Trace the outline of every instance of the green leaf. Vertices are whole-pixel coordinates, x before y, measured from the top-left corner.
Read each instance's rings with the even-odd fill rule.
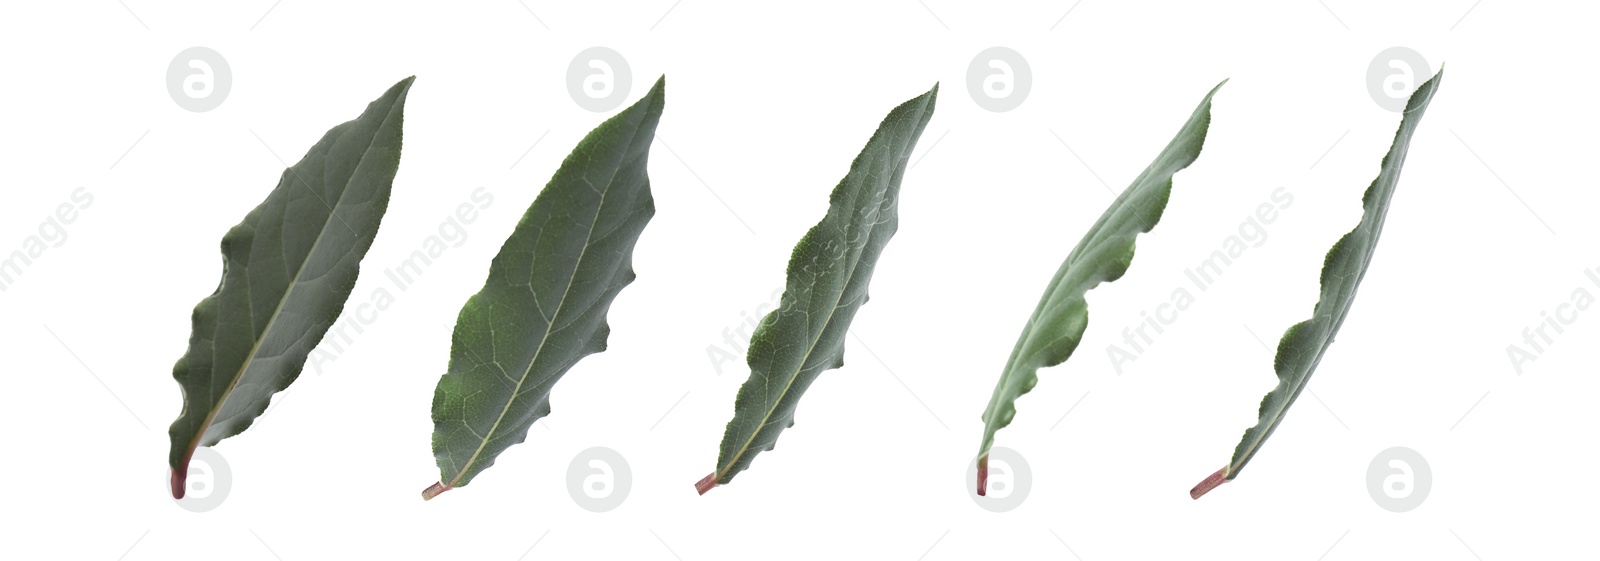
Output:
[[[211,446],[248,428],[266,409],[272,397],[295,380],[310,353],[339,316],[355,284],[361,261],[374,239],[387,206],[400,159],[404,102],[414,77],[404,79],[368,105],[360,117],[332,128],[301,160],[282,174],[279,184],[266,199],[223,237],[224,275],[216,292],[202,300],[193,311],[193,331],[186,354],[177,362],[173,372],[184,393],[184,410],[169,429],[171,440],[172,493],[176,499],[184,495],[189,462],[198,446]]]
[[[601,124],[579,142],[529,208],[492,262],[484,288],[465,303],[454,327],[448,372],[438,382],[431,411],[435,427],[431,443],[442,478],[423,492],[424,500],[468,483],[506,449],[524,441],[532,424],[549,413],[552,386],[583,357],[605,350],[610,329],[605,317],[615,296],[635,278],[631,258],[636,241],[655,211],[647,173],[647,158],[664,105],[664,76],[643,99]]]
[[[747,469],[758,452],[772,449],[781,431],[791,425],[801,394],[823,371],[843,366],[843,343],[854,315],[868,299],[868,286],[876,261],[898,226],[897,204],[899,188],[913,147],[933,113],[938,89],[937,83],[931,90],[896,107],[887,115],[832,193],[826,216],[806,233],[794,249],[787,270],[787,284],[777,309],[764,317],[752,335],[746,359],[752,374],[736,396],[734,417],[727,425],[716,470],[695,485],[701,495]]]
[[[977,493],[986,494],[988,468],[988,455],[998,430],[1010,424],[1016,414],[1015,401],[1037,384],[1037,370],[1066,362],[1078,345],[1088,321],[1085,293],[1103,282],[1115,281],[1125,273],[1134,255],[1136,236],[1152,229],[1159,220],[1170,196],[1173,175],[1198,159],[1209,127],[1212,98],[1225,80],[1209,92],[1177,134],[1158,156],[1106,210],[1064,261],[1051,281],[1014,347],[983,416],[985,427],[978,456]]]
[[[1362,198],[1364,212],[1360,223],[1336,243],[1328,253],[1320,277],[1321,293],[1311,319],[1298,323],[1286,331],[1278,346],[1274,366],[1279,382],[1261,401],[1258,424],[1246,431],[1229,464],[1208,477],[1190,491],[1191,497],[1196,499],[1225,482],[1232,480],[1254,455],[1280,422],[1287,410],[1305,386],[1321,358],[1333,341],[1353,302],[1358,287],[1372,258],[1412,137],[1443,76],[1441,71],[1419,87],[1410,98],[1390,149],[1383,159],[1379,173]]]

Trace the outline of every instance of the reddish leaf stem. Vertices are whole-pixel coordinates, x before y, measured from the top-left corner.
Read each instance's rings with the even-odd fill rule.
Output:
[[[181,470],[172,468],[170,482],[172,495],[175,500],[179,500],[183,499],[186,493],[186,476],[187,468]]]
[[[988,455],[987,453],[979,458],[977,466],[977,474],[976,491],[979,496],[986,496],[986,491],[988,475]]]
[[[712,489],[718,486],[716,479],[716,472],[708,475],[696,483],[695,487],[699,495],[703,495]]]
[[[1191,498],[1196,500],[1215,488],[1228,481],[1228,466],[1220,469],[1206,478],[1194,487],[1190,492]]]
[[[447,491],[453,488],[440,482],[433,484],[422,492],[422,497],[425,501],[430,500]]]

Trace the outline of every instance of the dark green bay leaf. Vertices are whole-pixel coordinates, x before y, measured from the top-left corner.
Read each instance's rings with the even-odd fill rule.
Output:
[[[1289,328],[1279,342],[1274,362],[1278,383],[1263,399],[1260,405],[1258,423],[1245,432],[1228,465],[1209,476],[1190,491],[1191,497],[1196,499],[1237,476],[1279,424],[1287,410],[1301,392],[1347,316],[1359,285],[1371,261],[1413,136],[1442,78],[1441,71],[1419,87],[1410,97],[1390,149],[1382,161],[1379,173],[1362,197],[1363,215],[1357,226],[1338,241],[1327,254],[1320,277],[1320,296],[1312,317]]]
[[[187,352],[174,366],[174,376],[184,392],[184,410],[171,426],[171,485],[174,498],[183,498],[190,461],[197,447],[214,445],[247,429],[267,408],[272,397],[296,380],[307,358],[339,316],[359,275],[359,263],[373,242],[386,209],[401,153],[404,101],[414,78],[405,78],[369,105],[359,118],[333,127],[299,162],[285,170],[275,190],[223,237],[224,275],[216,292],[202,300],[193,311],[193,330]]]
[[[885,118],[832,193],[826,216],[805,234],[794,249],[787,270],[786,287],[777,309],[763,317],[752,335],[746,359],[752,373],[736,397],[734,416],[725,429],[716,470],[695,485],[701,495],[749,467],[757,453],[772,449],[781,431],[791,426],[801,394],[822,372],[843,366],[844,341],[854,315],[868,299],[868,286],[876,261],[898,226],[897,204],[900,184],[911,152],[934,111],[938,86],[894,108]]]
[[[1200,154],[1210,125],[1212,96],[1225,84],[1226,79],[1208,93],[1177,134],[1151,164],[1115,199],[1067,257],[1050,282],[1015,345],[983,415],[985,426],[978,456],[977,494],[986,494],[989,454],[997,431],[1010,424],[1016,413],[1015,402],[1022,395],[1031,391],[1038,381],[1037,370],[1064,363],[1076,349],[1087,326],[1088,316],[1085,293],[1102,283],[1115,281],[1124,275],[1134,255],[1136,236],[1151,230],[1161,218],[1171,192],[1173,175],[1189,166]]]
[[[655,211],[647,171],[647,158],[664,106],[664,76],[643,99],[602,123],[578,143],[528,209],[491,264],[485,287],[464,304],[454,329],[448,371],[440,378],[432,405],[434,455],[442,477],[422,493],[427,500],[453,488],[465,486],[510,446],[523,442],[531,425],[551,412],[550,395],[555,383],[585,356],[605,350],[610,329],[605,317],[616,295],[635,278],[631,258],[636,241]]]

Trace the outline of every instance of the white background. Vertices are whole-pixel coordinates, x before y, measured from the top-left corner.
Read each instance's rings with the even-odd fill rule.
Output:
[[[1136,2],[960,3],[946,0],[785,4],[675,0],[629,3],[460,3],[174,2],[131,1],[0,6],[5,95],[0,141],[7,178],[0,214],[0,253],[18,249],[79,186],[95,201],[0,297],[0,345],[8,380],[3,407],[6,557],[90,559],[586,558],[674,559],[1150,559],[1593,558],[1597,459],[1593,446],[1597,311],[1586,312],[1518,376],[1505,351],[1579,287],[1600,294],[1582,273],[1597,263],[1593,158],[1592,6],[1562,2]],[[231,493],[216,510],[191,514],[166,495],[167,426],[182,406],[170,367],[186,348],[192,306],[217,286],[220,236],[270,192],[285,164],[396,81],[412,74],[402,168],[351,305],[390,283],[380,272],[402,261],[480,186],[496,201],[452,248],[332,362],[305,373],[250,430],[217,446],[232,468]],[[668,100],[649,168],[658,209],[634,254],[639,278],[613,304],[611,350],[584,360],[555,389],[552,415],[469,485],[426,503],[417,494],[439,477],[429,447],[431,399],[459,306],[481,287],[490,258],[568,150],[607,115],[582,110],[566,93],[566,67],[578,51],[599,44],[622,52],[633,69],[629,104],[665,73]],[[779,289],[790,248],[824,212],[827,195],[886,111],[938,82],[942,92],[902,188],[900,231],[882,256],[840,370],[826,372],[804,397],[795,426],[732,483],[697,497],[691,484],[710,471],[745,368],[739,360],[714,370],[706,352]],[[1169,207],[1123,279],[1090,292],[1091,325],[1075,357],[1045,372],[997,443],[1025,455],[1035,477],[1020,508],[994,514],[973,503],[965,476],[998,371],[1051,273],[1109,202],[1164,146],[1206,91],[1224,77],[1204,155],[1176,179]],[[1415,139],[1375,258],[1347,323],[1288,418],[1238,479],[1193,502],[1185,492],[1227,460],[1274,378],[1269,344],[1312,311],[1323,253],[1360,218],[1360,201],[1400,120],[1369,97],[1366,69],[1380,50],[1404,45],[1449,69]],[[1295,200],[1240,259],[1119,376],[1105,352],[1186,279],[1279,186]],[[177,52],[197,44],[220,51],[233,70],[232,92],[217,110],[192,114],[168,97],[164,74]],[[1029,98],[1009,113],[983,111],[966,92],[966,70],[976,52],[1000,44],[1024,54],[1034,77]],[[632,466],[632,494],[611,513],[582,511],[566,493],[567,463],[591,446],[615,448]],[[1417,449],[1432,467],[1432,492],[1416,511],[1384,511],[1366,492],[1368,462],[1392,445]]]

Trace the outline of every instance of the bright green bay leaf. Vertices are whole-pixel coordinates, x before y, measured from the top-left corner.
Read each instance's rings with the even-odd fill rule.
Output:
[[[403,108],[413,78],[406,78],[368,105],[359,118],[333,127],[300,161],[285,171],[269,196],[223,237],[224,275],[217,291],[200,302],[192,314],[193,330],[187,352],[174,366],[174,376],[184,392],[184,410],[169,429],[172,494],[178,499],[184,496],[190,460],[198,446],[212,446],[247,429],[267,408],[271,398],[297,378],[308,356],[338,318],[357,280],[360,262],[373,242],[388,204],[401,153]]]
[[[1442,78],[1442,70],[1418,88],[1410,98],[1389,151],[1382,160],[1379,174],[1363,195],[1363,217],[1355,228],[1340,239],[1327,254],[1320,277],[1321,292],[1311,319],[1298,323],[1287,330],[1279,343],[1274,363],[1278,384],[1260,403],[1258,424],[1246,431],[1229,464],[1211,475],[1191,490],[1191,497],[1196,499],[1225,482],[1232,480],[1256,453],[1282,420],[1284,414],[1301,392],[1347,316],[1359,285],[1371,260],[1413,136]]]
[[[1198,159],[1210,124],[1212,98],[1225,80],[1208,93],[1177,134],[1157,157],[1111,204],[1064,261],[1050,282],[1014,347],[983,416],[985,427],[979,451],[976,489],[979,495],[986,494],[989,454],[997,431],[1010,424],[1016,412],[1015,401],[1036,386],[1038,369],[1059,365],[1067,360],[1078,346],[1088,321],[1085,293],[1103,282],[1115,281],[1125,273],[1134,255],[1136,236],[1152,229],[1160,219],[1171,191],[1173,175]]]
[[[485,287],[465,303],[454,327],[448,371],[438,382],[432,408],[435,427],[431,443],[442,478],[423,492],[425,500],[468,483],[510,446],[523,442],[531,425],[551,412],[549,400],[553,385],[583,357],[605,350],[610,328],[605,317],[616,295],[635,278],[631,258],[636,241],[655,211],[647,173],[647,158],[664,105],[664,76],[640,101],[602,123],[579,142],[529,208],[492,262]]]
[[[716,470],[695,485],[700,494],[727,482],[750,465],[757,453],[772,449],[781,431],[791,426],[801,394],[822,372],[843,366],[844,341],[854,315],[868,299],[868,285],[878,257],[898,227],[898,192],[911,152],[934,111],[938,88],[937,83],[931,90],[896,107],[887,115],[832,193],[826,216],[806,233],[794,249],[788,265],[786,287],[777,309],[765,316],[752,335],[746,359],[752,373],[737,395],[734,416],[725,429]]]

